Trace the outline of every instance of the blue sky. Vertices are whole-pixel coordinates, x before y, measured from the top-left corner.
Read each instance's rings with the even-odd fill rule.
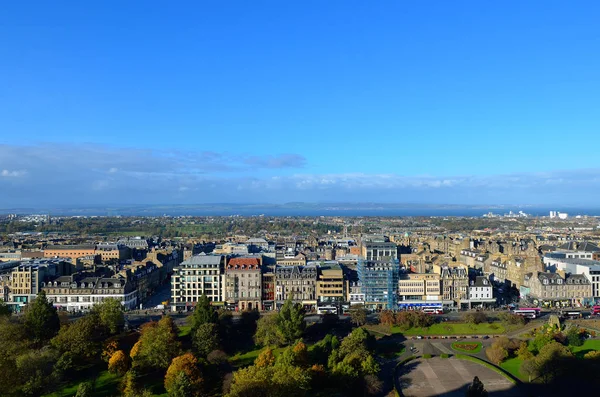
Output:
[[[0,24],[0,208],[19,206],[222,202],[361,201],[486,204],[592,205],[600,189],[600,168],[596,157],[600,140],[600,3],[593,1],[505,1],[328,1],[302,1],[110,2],[14,2],[1,5]]]

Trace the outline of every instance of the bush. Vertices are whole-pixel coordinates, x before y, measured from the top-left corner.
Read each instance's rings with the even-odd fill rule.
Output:
[[[477,324],[475,325],[488,321],[487,315],[485,313],[481,312],[468,312],[470,313],[466,313],[463,317],[464,321],[471,324]]]
[[[425,354],[422,356],[424,359],[428,359],[432,358],[432,355],[431,354]]]
[[[439,356],[443,359],[449,358],[449,354],[444,353]]]
[[[525,323],[525,319],[523,316],[517,315],[507,312],[503,312],[499,314],[499,318],[503,324],[508,325],[524,325]]]

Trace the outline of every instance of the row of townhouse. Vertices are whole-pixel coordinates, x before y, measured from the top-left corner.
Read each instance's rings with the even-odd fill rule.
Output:
[[[310,262],[303,266],[299,265],[284,266],[278,265],[267,265],[263,263],[263,257],[259,255],[233,256],[200,254],[189,258],[176,268],[172,278],[171,305],[173,311],[190,310],[204,294],[216,306],[226,306],[240,310],[252,309],[267,310],[279,307],[289,298],[307,307],[314,307],[319,303],[346,302],[347,285],[343,273],[343,268],[336,261]]]
[[[192,309],[204,294],[215,305],[237,310],[255,309],[268,310],[280,307],[288,298],[309,308],[321,306],[348,304],[363,304],[372,309],[394,309],[436,304],[452,305],[463,303],[494,303],[492,285],[486,277],[479,277],[469,280],[467,269],[463,267],[437,266],[436,272],[420,274],[401,272],[398,260],[358,260],[357,270],[348,269],[337,261],[308,262],[305,266],[297,265],[292,266],[266,265],[260,255],[233,256],[200,254],[189,258],[176,268],[172,278],[171,307],[173,311],[184,311]]]
[[[167,282],[173,270],[181,261],[181,253],[176,248],[150,251],[143,261],[127,261],[116,274],[108,267],[94,267],[83,269],[78,259],[73,263],[73,258],[46,258],[19,262],[17,266],[12,267],[3,273],[0,281],[5,301],[17,312],[34,299],[40,291],[44,291],[51,302],[60,310],[77,311],[85,311],[109,297],[119,300],[126,310],[134,309],[150,298],[159,286]]]

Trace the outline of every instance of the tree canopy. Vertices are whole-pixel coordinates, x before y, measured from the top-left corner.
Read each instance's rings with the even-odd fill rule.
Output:
[[[26,307],[24,319],[28,334],[31,336],[35,343],[40,345],[48,341],[57,334],[60,328],[60,321],[56,309],[47,299],[45,292],[41,291],[35,299]]]
[[[210,323],[217,324],[218,320],[218,313],[213,309],[207,296],[203,294],[198,300],[193,313],[190,318],[192,329],[195,330],[202,324]]]
[[[167,369],[171,363],[172,359],[178,356],[181,352],[181,344],[177,339],[177,328],[169,316],[165,316],[160,321],[156,322],[146,323],[142,328],[140,338],[132,350],[131,355],[134,365],[146,366],[157,369]]]

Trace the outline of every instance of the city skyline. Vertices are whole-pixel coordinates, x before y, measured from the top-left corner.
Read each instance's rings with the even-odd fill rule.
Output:
[[[0,81],[6,92],[0,99],[0,208],[96,205],[231,203],[356,202],[485,205],[591,206],[600,190],[600,169],[594,159],[600,123],[595,116],[600,85],[598,77],[600,34],[596,26],[597,2],[581,2],[578,8],[557,1],[511,2],[498,5],[464,1],[431,5],[385,2],[367,6],[358,2],[265,3],[261,5],[233,2],[234,6],[182,3],[170,8],[132,3],[7,5],[3,13],[0,33],[7,38],[0,46],[5,55]]]

